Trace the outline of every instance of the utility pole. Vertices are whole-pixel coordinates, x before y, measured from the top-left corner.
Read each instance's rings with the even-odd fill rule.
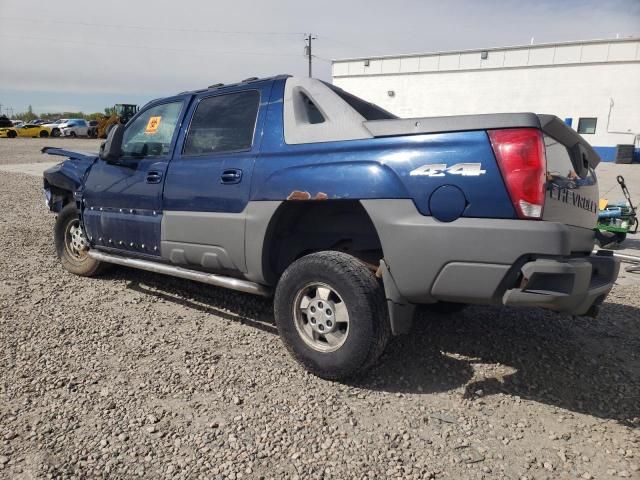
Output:
[[[311,79],[312,75],[312,40],[318,39],[315,37],[310,33],[306,36],[305,40],[307,43],[305,50],[306,55],[308,58],[308,75]]]

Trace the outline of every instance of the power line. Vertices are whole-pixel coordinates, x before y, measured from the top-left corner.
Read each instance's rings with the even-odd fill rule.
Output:
[[[77,41],[62,39],[56,39],[55,42],[60,43],[97,46],[124,48],[134,48],[146,50],[171,51],[205,55],[209,54],[226,55],[243,55],[266,56],[274,56],[299,57],[299,54],[286,53],[266,52],[227,51],[200,50],[186,49],[181,49],[170,47],[157,47],[135,44],[125,44],[99,43],[87,41]],[[27,39],[45,41],[49,41],[52,39],[45,37],[28,36],[4,34],[0,34],[1,37]]]
[[[335,38],[322,35],[321,38],[322,40],[327,41],[350,48],[350,49],[362,51],[367,50],[367,48],[353,44],[345,42],[344,41],[335,39]]]
[[[0,16],[0,20],[11,20],[35,23],[57,24],[70,25],[75,25],[91,27],[99,27],[123,29],[148,30],[155,31],[164,31],[187,32],[224,34],[235,35],[255,35],[278,36],[297,36],[304,35],[304,32],[300,32],[254,31],[241,31],[210,29],[203,29],[168,27],[147,26],[139,25],[128,25],[101,23],[77,22],[62,20],[54,20],[38,19],[19,17],[10,17]]]

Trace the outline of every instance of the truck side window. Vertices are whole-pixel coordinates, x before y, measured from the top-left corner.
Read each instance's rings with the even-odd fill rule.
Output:
[[[122,148],[123,156],[139,158],[150,156],[162,156],[169,155],[174,134],[183,103],[179,101],[154,106],[146,110],[132,122],[128,124],[124,133]]]
[[[252,90],[243,92],[212,96],[201,100],[193,116],[183,150],[183,156],[191,156],[251,149],[259,105],[259,91]]]

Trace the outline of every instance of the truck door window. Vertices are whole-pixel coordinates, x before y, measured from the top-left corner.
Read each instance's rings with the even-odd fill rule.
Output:
[[[193,156],[225,152],[249,150],[252,145],[259,104],[259,91],[252,90],[222,95],[218,95],[202,99],[197,107],[191,122],[183,151],[183,156]]]
[[[123,156],[138,158],[153,156],[164,156],[170,153],[172,141],[183,103],[181,101],[152,106],[132,122],[128,124],[124,133],[122,147]]]

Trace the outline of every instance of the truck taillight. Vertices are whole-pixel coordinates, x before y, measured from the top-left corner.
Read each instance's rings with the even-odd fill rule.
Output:
[[[545,195],[545,174],[546,168],[545,151],[542,132],[534,128],[509,129],[493,130],[488,131],[492,146],[511,199],[519,218],[532,219],[541,219]]]

